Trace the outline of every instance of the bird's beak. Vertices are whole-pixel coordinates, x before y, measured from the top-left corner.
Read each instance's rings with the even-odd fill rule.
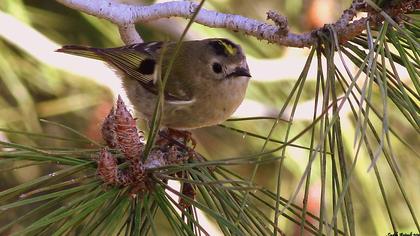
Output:
[[[227,77],[238,77],[240,76],[251,77],[250,73],[248,68],[238,67],[231,73],[227,75],[229,76]]]

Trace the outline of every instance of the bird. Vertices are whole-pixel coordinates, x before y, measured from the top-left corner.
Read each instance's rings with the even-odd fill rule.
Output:
[[[67,45],[55,51],[103,61],[113,69],[114,69],[121,79],[123,87],[129,100],[140,117],[148,121],[152,120],[159,92],[159,82],[168,74],[163,93],[163,106],[161,120],[161,125],[170,129],[185,131],[220,124],[231,116],[244,99],[251,75],[242,47],[226,38],[208,38],[199,40],[182,41],[176,54],[177,42],[171,41],[153,41],[111,48],[99,48],[75,45]],[[172,59],[173,65],[170,71],[167,71]]]

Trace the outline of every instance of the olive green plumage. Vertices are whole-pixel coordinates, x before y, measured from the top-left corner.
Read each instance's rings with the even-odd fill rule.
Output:
[[[236,109],[244,98],[250,75],[245,56],[240,46],[235,44],[229,40],[221,38],[208,39],[182,42],[180,49],[176,57],[165,87],[165,100],[162,119],[162,124],[167,127],[184,130],[219,124],[228,118]],[[176,42],[150,42],[130,45],[122,47],[104,49],[81,46],[66,46],[56,51],[106,61],[120,75],[127,94],[134,107],[144,119],[150,120],[153,114],[158,92],[157,87],[158,71],[162,73],[162,79],[176,47]]]

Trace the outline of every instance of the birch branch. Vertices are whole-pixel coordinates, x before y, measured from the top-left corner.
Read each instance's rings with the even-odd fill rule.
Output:
[[[154,4],[149,6],[133,5],[115,2],[115,0],[56,0],[69,7],[97,17],[106,19],[119,26],[120,32],[123,40],[126,44],[137,42],[142,42],[141,38],[135,30],[134,23],[138,23],[147,22],[163,18],[178,17],[191,18],[194,12],[197,8],[198,4],[188,1],[174,1]],[[267,13],[268,19],[274,21],[274,25],[257,20],[244,17],[240,15],[226,14],[205,9],[201,9],[194,22],[214,28],[225,28],[237,32],[241,32],[275,44],[291,47],[308,47],[317,44],[317,33],[325,28],[320,28],[312,31],[299,34],[288,32],[287,18],[271,11]],[[335,28],[341,44],[360,34],[365,28],[365,22],[370,21],[376,24],[384,20],[379,11],[372,11],[363,0],[354,0],[350,7],[344,11],[341,17],[331,26]],[[397,6],[390,6],[388,10],[383,10],[393,17],[397,17],[416,8],[416,0],[403,1]],[[369,15],[353,22],[352,21],[358,11],[369,11]]]

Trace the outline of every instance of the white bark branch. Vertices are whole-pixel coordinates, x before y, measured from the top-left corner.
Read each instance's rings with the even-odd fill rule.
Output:
[[[161,18],[178,17],[191,18],[199,5],[189,1],[174,1],[154,4],[149,6],[133,5],[115,2],[115,0],[56,0],[69,7],[97,17],[106,19],[118,25],[122,38],[125,43],[142,42],[141,38],[135,30],[134,23],[153,21]],[[237,15],[231,14],[226,14],[204,9],[200,9],[200,11],[194,20],[197,23],[214,28],[224,28],[244,33],[269,42],[290,47],[309,47],[317,44],[317,33],[326,29],[320,28],[313,31],[300,34],[295,34],[288,31],[287,19],[283,16],[271,11],[267,13],[268,19],[274,21],[274,25]],[[362,0],[353,0],[351,5],[334,24],[330,25],[336,31],[340,43],[344,43],[358,35],[365,30],[367,21],[374,26],[384,20],[382,13],[371,8]],[[414,11],[418,6],[418,0],[406,0],[390,6],[382,10],[391,16],[397,19],[402,18],[404,13]],[[351,22],[358,11],[368,11],[368,16]]]
[[[112,0],[93,0],[89,1],[83,0],[56,0],[69,7],[86,13],[98,17],[106,19],[120,26],[127,26],[135,23],[153,21],[161,18],[178,17],[190,18],[199,4],[188,1],[175,1],[162,3],[146,6],[131,5],[122,3],[118,3]],[[316,41],[311,32],[302,34],[296,34],[288,32],[285,34],[279,26],[270,24],[238,15],[220,13],[215,11],[201,9],[195,20],[197,23],[215,28],[224,28],[242,32],[246,34],[251,35],[259,39],[263,39],[276,44],[294,47],[308,47],[314,44]]]

